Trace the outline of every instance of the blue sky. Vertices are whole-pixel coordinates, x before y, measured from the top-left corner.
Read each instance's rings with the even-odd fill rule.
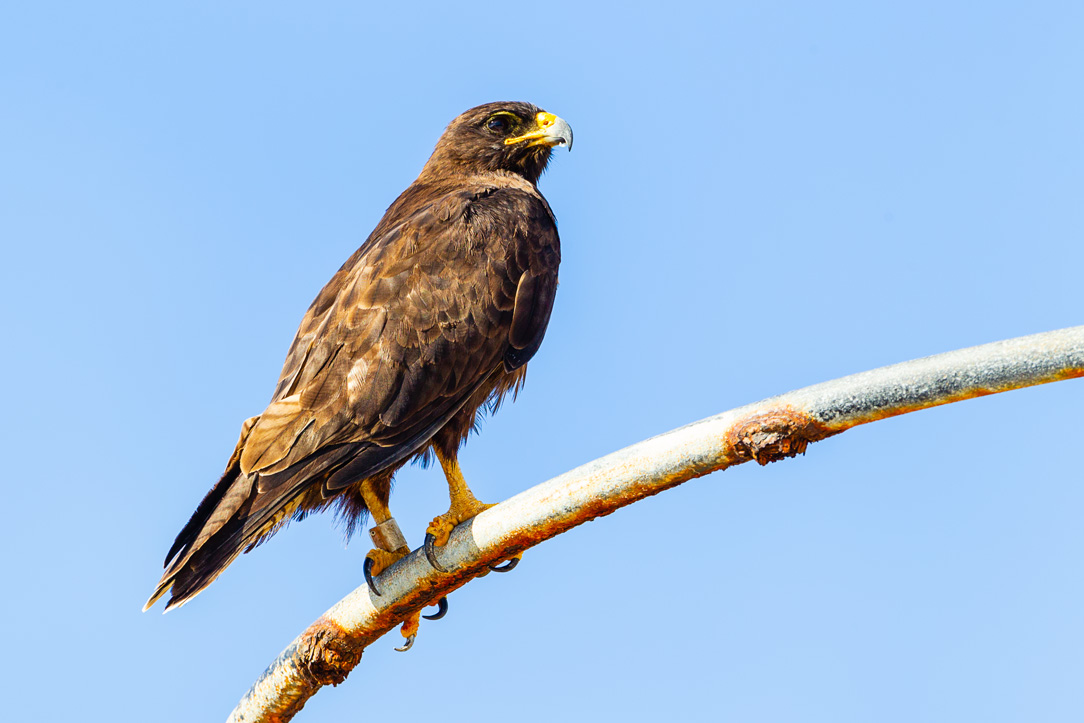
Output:
[[[173,537],[222,470],[244,419],[263,410],[303,309],[423,165],[443,127],[463,109],[494,99],[527,99],[569,120],[577,136],[573,153],[559,153],[541,185],[560,221],[564,257],[556,309],[523,393],[469,441],[460,459],[476,494],[493,502],[608,452],[708,415],[808,384],[932,353],[1081,323],[1084,160],[1084,11],[1078,3],[633,3],[605,8],[553,3],[404,5],[399,9],[350,3],[11,4],[0,12],[0,313],[6,335],[0,370],[8,381],[2,433],[9,514],[0,534],[5,584],[7,714],[14,720],[221,720],[274,656],[313,619],[359,583],[367,538],[346,546],[329,516],[309,518],[238,561],[196,601],[167,616],[140,613]],[[394,635],[373,645],[346,684],[320,692],[297,720],[429,719],[444,706],[446,720],[731,720],[752,721],[1078,721],[1084,709],[1084,612],[1081,444],[1084,383],[1073,381],[971,401],[867,426],[813,446],[805,458],[711,475],[565,534],[528,553],[515,574],[483,578],[453,595],[446,620],[425,624],[410,654],[393,653]],[[440,471],[408,467],[400,473],[391,508],[414,546],[448,499]]]

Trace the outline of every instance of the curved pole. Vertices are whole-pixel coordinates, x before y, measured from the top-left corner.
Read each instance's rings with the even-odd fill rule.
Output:
[[[864,423],[966,399],[1054,381],[1084,376],[1084,325],[980,346],[889,366],[801,389],[696,422],[620,450],[527,490],[459,525],[437,555],[447,574],[435,571],[419,548],[377,577],[383,594],[375,598],[364,584],[327,611],[284,650],[242,699],[229,718],[230,723],[289,721],[322,685],[341,683],[357,664],[365,647],[402,622],[409,614],[439,600],[490,566],[580,524],[697,477],[754,459],[761,464],[803,453],[809,444]]]

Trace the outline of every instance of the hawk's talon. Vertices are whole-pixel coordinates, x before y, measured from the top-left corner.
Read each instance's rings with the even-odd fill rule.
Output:
[[[404,546],[394,551],[389,551],[378,548],[371,549],[367,554],[363,566],[363,572],[367,585],[372,593],[378,597],[382,594],[376,585],[373,579],[409,553],[409,549]]]
[[[449,571],[441,565],[436,559],[436,536],[431,533],[427,533],[425,537],[423,546],[426,557],[432,567],[439,572],[445,573]]]
[[[406,652],[411,648],[414,643],[416,638],[416,634],[411,634],[407,638],[405,643],[403,647],[398,647],[393,649],[399,652]]]
[[[369,588],[374,595],[379,596],[381,595],[373,579],[372,570],[376,561],[371,557],[366,557],[363,566],[363,572],[365,580]]]
[[[429,620],[438,620],[444,617],[448,611],[448,602],[446,597],[441,597],[437,603],[438,608],[437,612],[431,615],[423,615],[422,617]]]
[[[519,557],[512,557],[503,564],[499,565],[490,565],[488,566],[491,571],[501,573],[511,572],[519,563],[520,559]]]

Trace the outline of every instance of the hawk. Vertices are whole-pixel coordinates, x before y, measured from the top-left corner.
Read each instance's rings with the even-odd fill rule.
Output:
[[[470,493],[456,456],[483,409],[496,409],[507,394],[522,385],[527,364],[542,344],[557,289],[560,248],[555,216],[536,186],[556,146],[572,147],[572,130],[564,120],[525,102],[497,102],[474,107],[451,121],[417,179],[395,200],[366,241],[333,276],[307,310],[291,346],[268,408],[246,421],[222,477],[206,495],[167,552],[164,572],[145,609],[170,592],[166,610],[181,606],[211,584],[236,557],[261,543],[290,521],[333,506],[351,532],[373,515],[376,547],[366,556],[365,573],[373,592],[379,594],[371,578],[410,551],[388,510],[392,478],[398,468],[414,458],[434,454],[447,478],[451,505],[428,526],[425,547],[434,567],[433,547],[445,544],[453,527],[487,508]]]

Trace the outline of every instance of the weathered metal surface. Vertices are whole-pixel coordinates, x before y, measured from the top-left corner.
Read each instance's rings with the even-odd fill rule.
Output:
[[[763,466],[771,462],[805,453],[808,444],[818,441],[839,432],[828,428],[815,420],[807,413],[788,408],[770,410],[752,417],[728,431],[726,442],[740,455]]]
[[[322,685],[341,683],[360,659],[362,650],[415,611],[462,586],[490,564],[503,560],[562,532],[688,480],[753,459],[761,464],[804,453],[808,444],[868,422],[960,400],[1084,375],[1084,325],[957,351],[869,371],[792,392],[696,422],[616,452],[525,491],[457,527],[438,555],[448,573],[439,573],[430,566],[420,548],[378,575],[382,595],[375,601],[365,584],[347,596],[295,640],[259,679],[230,716],[231,722],[287,722]]]

